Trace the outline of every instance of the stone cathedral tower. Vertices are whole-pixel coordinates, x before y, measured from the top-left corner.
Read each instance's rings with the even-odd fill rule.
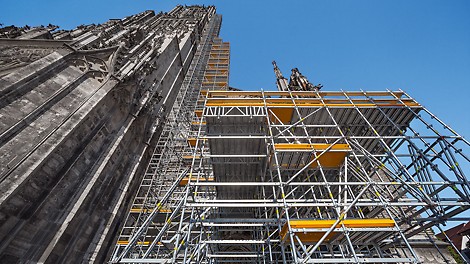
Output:
[[[139,184],[172,106],[181,98],[180,90],[192,79],[199,79],[210,51],[202,45],[210,46],[217,36],[221,20],[214,7],[193,6],[189,7],[178,6],[169,12],[156,14],[151,10],[121,19],[113,19],[99,25],[83,25],[71,30],[55,30],[56,26],[38,27],[5,27],[0,30],[0,263],[44,262],[56,263],[104,261],[108,250],[112,249],[126,209]]]

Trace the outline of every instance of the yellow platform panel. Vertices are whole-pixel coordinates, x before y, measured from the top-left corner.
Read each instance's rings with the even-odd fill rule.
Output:
[[[200,118],[201,116],[202,118],[203,111],[204,110],[195,110],[195,115]]]
[[[396,222],[392,219],[382,218],[378,218],[376,219],[346,219],[339,222],[335,228],[339,228],[343,225],[349,228],[365,228],[394,227]],[[337,220],[323,220],[301,219],[291,220],[289,221],[291,229],[317,229],[315,228],[321,229],[330,228],[334,225]],[[295,232],[295,235],[304,243],[312,242],[316,242],[320,240],[326,232],[311,232],[303,231],[301,232]],[[287,239],[288,227],[287,223],[285,223],[280,233],[281,240]],[[327,241],[337,234],[338,232],[333,231],[327,236],[325,241]]]
[[[179,186],[183,186],[187,185],[189,181],[189,177],[184,177],[184,179],[183,177],[179,183]],[[212,178],[200,178],[199,177],[198,182],[212,182],[215,180]],[[196,178],[194,178],[193,181],[196,181]]]
[[[349,151],[351,150],[348,144],[336,144],[332,146],[329,144],[297,144],[279,143],[275,145],[275,149],[279,150],[306,151],[310,150],[315,151],[318,155],[325,150],[331,146],[331,148],[325,153],[319,157],[317,161],[313,162],[310,167],[314,168],[318,167],[318,161],[323,168],[335,168],[340,167]],[[315,155],[312,155],[311,160],[315,159]]]
[[[197,138],[188,138],[187,141],[189,146],[195,147],[197,142]]]
[[[292,113],[293,115],[294,108],[271,108],[269,109],[273,112],[271,113],[269,113],[270,119],[272,123],[278,124],[280,123],[279,120],[284,124],[289,124],[292,118]]]

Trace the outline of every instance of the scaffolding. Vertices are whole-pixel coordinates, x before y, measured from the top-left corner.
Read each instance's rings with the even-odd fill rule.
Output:
[[[469,167],[470,160],[465,154],[470,145],[466,140],[403,91],[358,92],[292,92],[243,92],[202,90],[198,104],[204,109],[196,109],[193,119],[193,131],[187,142],[192,152],[183,163],[189,165],[169,186],[166,196],[178,194],[181,199],[173,204],[162,198],[153,211],[152,224],[165,223],[149,241],[135,241],[134,247],[145,247],[144,254],[126,255],[123,262],[204,263],[420,263],[409,241],[424,235],[431,247],[436,241],[431,228],[442,231],[441,225],[453,220],[468,220],[469,197],[470,185],[464,173]]]
[[[204,98],[206,93],[204,89],[210,90],[215,89],[219,90],[228,88],[229,49],[230,45],[218,38],[222,17],[213,13],[209,17],[209,21],[204,28],[200,43],[198,46],[181,88],[178,92],[174,103],[165,122],[154,151],[120,232],[116,245],[112,254],[110,262],[115,263],[140,263],[144,262],[159,263],[159,260],[144,261],[157,256],[165,256],[166,261],[178,258],[172,255],[175,248],[169,246],[173,243],[172,238],[181,227],[178,221],[172,221],[182,217],[186,220],[184,209],[181,213],[183,199],[188,195],[186,187],[180,188],[187,177],[192,160],[194,147],[191,143],[191,132],[194,136],[201,123],[193,119],[193,114],[202,113]]]
[[[207,123],[205,131],[201,129],[196,141],[198,153],[194,155],[193,171],[187,185],[193,186],[191,200],[184,206],[193,209],[192,222],[199,224],[196,235],[188,231],[187,240],[202,249],[189,251],[189,255],[197,253],[195,262],[340,263],[418,263],[419,259],[408,241],[433,227],[440,229],[439,225],[451,220],[465,220],[469,217],[456,218],[469,208],[469,185],[462,169],[468,169],[469,159],[463,154],[462,147],[468,149],[469,143],[439,119],[402,91],[364,92],[213,92],[207,94],[204,113],[201,122]],[[436,241],[429,237],[430,246]],[[425,128],[420,133],[415,128]],[[443,133],[437,130],[442,125]]]
[[[415,241],[420,241],[434,247],[446,262],[453,263],[443,251],[433,233],[448,222],[469,220],[470,186],[464,172],[469,170],[470,158],[465,155],[469,151],[470,143],[403,91],[318,91],[319,85],[307,91],[228,91],[229,44],[216,37],[220,26],[220,16],[215,15],[207,26],[200,45],[166,123],[125,223],[111,259],[111,263],[420,263]]]

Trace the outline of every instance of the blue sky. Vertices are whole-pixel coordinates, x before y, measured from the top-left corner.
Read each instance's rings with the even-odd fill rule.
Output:
[[[277,61],[284,75],[288,76],[291,68],[296,67],[313,83],[322,83],[325,90],[363,90],[403,89],[464,136],[470,137],[469,97],[470,93],[470,1],[463,0],[445,1],[372,0],[284,1],[275,0],[267,1],[230,0],[222,1],[117,0],[45,1],[3,1],[0,11],[0,23],[22,25],[56,24],[68,30],[80,24],[101,23],[110,18],[119,18],[146,10],[169,11],[178,3],[187,4],[215,4],[223,17],[221,37],[231,42],[231,86],[247,90],[275,89],[275,81],[271,65],[273,59]]]
[[[69,29],[81,24],[100,23],[110,18],[119,18],[149,9],[169,11],[178,3],[187,4],[215,4],[223,17],[221,37],[231,42],[231,86],[247,90],[275,89],[275,80],[270,61],[275,60],[287,77],[291,68],[296,67],[313,83],[322,83],[325,90],[363,90],[403,89],[463,135],[470,137],[470,39],[470,1],[463,0],[445,1],[428,0],[424,1],[395,0],[391,1],[358,0],[324,1],[281,1],[277,0],[267,1],[213,1],[125,0],[39,1],[27,0],[23,1],[2,1],[0,12],[0,24],[35,25],[51,23]]]

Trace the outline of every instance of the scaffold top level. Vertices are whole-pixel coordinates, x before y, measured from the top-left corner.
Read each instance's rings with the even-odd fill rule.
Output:
[[[208,98],[205,106],[249,106],[288,107],[294,106],[305,107],[316,107],[320,106],[341,107],[348,107],[352,106],[365,107],[374,107],[378,106],[383,107],[421,107],[421,105],[402,91],[379,91],[371,92],[359,91],[347,92],[343,91],[339,92],[327,91],[320,92],[304,91],[261,91],[257,92],[253,91],[204,91]]]
[[[400,91],[320,91],[316,92],[310,91],[209,91],[208,97],[253,97],[257,98],[270,97],[282,96],[284,97],[288,96],[296,97],[294,96],[303,97],[316,97],[328,99],[328,98],[335,99],[342,97],[344,98],[353,97],[375,98],[379,99],[384,97],[400,99],[413,99],[407,95],[403,91],[399,90]]]

